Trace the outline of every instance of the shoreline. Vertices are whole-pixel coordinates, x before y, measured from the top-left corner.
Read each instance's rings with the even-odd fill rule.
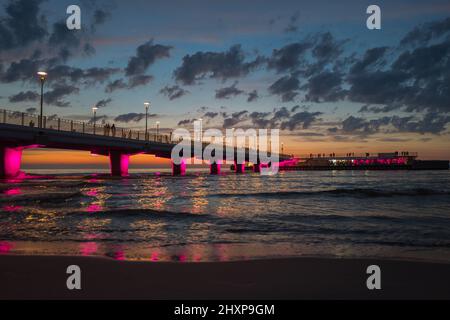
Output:
[[[172,262],[120,261],[105,257],[94,257],[46,255],[31,256],[7,254],[0,257],[0,299],[155,299],[159,300],[174,299],[418,299],[450,299],[450,263],[364,258],[335,258],[313,257],[284,258],[218,262]],[[366,281],[369,276],[366,272],[367,267],[374,264],[381,267],[381,290],[367,290]],[[68,265],[78,265],[81,269],[81,290],[67,290],[66,281],[69,276],[66,272]]]

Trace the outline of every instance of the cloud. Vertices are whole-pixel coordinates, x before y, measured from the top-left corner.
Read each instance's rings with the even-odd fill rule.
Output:
[[[168,97],[170,101],[171,100],[174,100],[179,98],[183,96],[188,93],[190,92],[186,90],[185,90],[177,85],[175,85],[171,87],[170,86],[166,86],[159,91],[162,94]]]
[[[38,60],[28,59],[23,59],[18,62],[12,62],[10,65],[2,75],[1,80],[2,82],[9,83],[21,80],[30,80],[35,75],[38,70],[40,64]]]
[[[70,103],[66,101],[63,101],[62,98],[68,95],[75,94],[73,93],[78,94],[80,89],[74,86],[68,85],[61,84],[63,85],[57,85],[51,90],[44,93],[44,102],[49,105],[53,105],[59,107],[69,107]]]
[[[407,132],[425,134],[425,133],[440,134],[446,130],[447,126],[450,122],[450,116],[436,113],[434,112],[430,112],[419,118],[412,116],[404,116],[406,117],[396,116],[389,117],[387,116],[370,120],[359,117],[350,116],[342,122],[342,131],[345,133],[359,134],[366,135],[382,132],[386,133],[399,132]],[[337,132],[337,127],[334,131]]]
[[[228,51],[222,52],[203,52],[199,51],[191,55],[185,55],[181,66],[174,71],[174,78],[185,85],[193,85],[199,80],[207,77],[217,79],[226,80],[232,78],[238,78],[244,76],[262,64],[263,60],[260,56],[254,60],[249,62],[245,62],[245,55],[240,45],[233,45]]]
[[[254,90],[248,93],[247,103],[248,102],[252,102],[258,100],[259,96],[257,90]]]
[[[110,98],[106,98],[108,99],[103,99],[98,101],[95,105],[96,107],[101,108],[105,107],[112,102],[112,99]]]
[[[114,121],[119,122],[126,122],[124,123],[133,122],[138,122],[145,118],[145,113],[128,113],[126,114],[122,114],[114,118]],[[149,117],[151,116],[155,116],[153,115],[149,115]]]
[[[204,118],[208,118],[212,119],[218,116],[220,114],[217,112],[207,112],[201,117]]]
[[[182,120],[178,122],[178,126],[185,126],[190,124],[194,122],[196,120],[194,119],[185,119],[183,120]]]
[[[300,89],[300,82],[295,76],[291,75],[289,76],[284,76],[280,78],[271,85],[268,90],[272,94],[281,96],[282,101],[285,102],[293,101],[298,94],[298,90]]]
[[[237,88],[236,87],[237,83],[236,81],[233,85],[216,90],[215,98],[218,99],[229,99],[230,97],[234,97],[243,93],[244,93],[244,91]]]
[[[428,23],[418,26],[411,31],[401,40],[400,45],[424,45],[434,39],[439,38],[445,35],[449,36],[450,32],[450,17],[445,18],[445,19]]]
[[[307,42],[298,42],[289,44],[279,49],[274,49],[271,56],[268,60],[268,69],[275,69],[278,73],[286,71],[292,71],[297,70],[302,63],[306,63],[304,55],[310,47],[311,48],[312,44]]]
[[[45,18],[40,13],[40,6],[43,1],[41,0],[18,0],[16,1],[9,1],[5,8],[6,16],[2,19],[0,19],[0,51],[24,46],[36,41],[43,39],[47,34],[45,23]]]
[[[223,126],[223,128],[230,128],[234,126],[240,122],[244,120],[244,118],[248,113],[248,111],[244,110],[243,111],[237,112],[232,113],[230,117],[224,119]]]
[[[129,59],[127,67],[125,68],[125,72],[126,76],[131,76],[140,75],[144,74],[149,66],[153,64],[156,60],[170,57],[170,50],[173,48],[170,46],[166,46],[158,44],[153,44],[153,40],[151,40],[139,46],[136,50],[136,55]]]
[[[32,114],[37,112],[37,108],[31,107],[29,108],[28,108],[24,111],[27,113]]]
[[[341,87],[342,81],[341,75],[336,72],[329,72],[325,71],[321,73],[314,76],[309,79],[308,83],[301,88],[308,90],[306,91],[305,100],[308,101],[316,102],[333,101],[338,101],[345,95]]]
[[[149,82],[153,80],[153,76],[149,75],[137,75],[129,78],[128,86],[126,86],[130,89],[148,84]]]
[[[311,124],[317,120],[318,116],[322,114],[321,112],[311,112],[304,111],[293,114],[288,120],[281,123],[281,129],[283,130],[288,129],[292,131],[299,128],[305,129],[309,128]]]
[[[27,91],[25,92],[21,92],[15,95],[9,97],[9,101],[12,103],[15,103],[27,101],[33,101],[31,102],[38,101],[38,100],[40,97],[41,96],[37,93],[33,91]]]
[[[105,89],[105,92],[109,93],[113,93],[112,92],[120,89],[124,89],[128,87],[128,85],[122,80],[124,79],[118,79],[108,83]]]

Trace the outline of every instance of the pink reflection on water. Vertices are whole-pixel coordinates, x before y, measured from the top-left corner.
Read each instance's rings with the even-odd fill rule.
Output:
[[[151,261],[157,261],[159,260],[159,256],[158,252],[153,252],[151,255]]]
[[[186,255],[180,255],[178,258],[180,262],[185,262],[187,258]]]
[[[95,197],[98,195],[98,191],[97,189],[93,189],[86,192],[86,193],[88,196]]]
[[[84,256],[88,256],[94,254],[98,249],[98,244],[95,242],[86,242],[81,244],[80,245],[80,253]]]
[[[114,259],[122,261],[125,260],[125,252],[122,250],[118,250],[120,251],[116,251],[114,254]]]
[[[4,207],[3,205],[3,210],[7,212],[14,212],[18,211],[22,209],[22,206],[10,205],[5,205]]]
[[[9,196],[22,194],[21,193],[21,192],[20,188],[12,188],[14,189],[9,189],[4,191],[4,195],[5,194]]]
[[[5,254],[9,253],[12,248],[13,248],[13,244],[9,242],[3,241],[5,242],[0,242],[0,254]]]
[[[103,207],[97,204],[92,204],[87,207],[87,212],[91,213],[98,212],[103,210]]]
[[[198,262],[201,261],[201,256],[199,254],[195,254],[197,255],[194,255],[194,261]]]

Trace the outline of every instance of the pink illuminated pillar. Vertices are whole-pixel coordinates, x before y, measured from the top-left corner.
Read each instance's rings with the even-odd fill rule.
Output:
[[[180,164],[175,164],[172,160],[172,175],[176,176],[177,175],[185,175],[186,169],[186,164],[185,159],[182,159]]]
[[[4,177],[9,178],[17,177],[20,173],[20,169],[22,153],[22,147],[10,147],[0,146],[0,177]]]
[[[210,164],[210,173],[213,174],[220,174],[221,165],[222,164],[218,163],[215,162]]]
[[[128,175],[129,155],[125,154],[115,151],[110,151],[110,167],[112,176],[126,176]]]
[[[235,160],[234,164],[235,168],[235,172],[238,173],[244,173],[245,171],[245,163],[238,164]]]

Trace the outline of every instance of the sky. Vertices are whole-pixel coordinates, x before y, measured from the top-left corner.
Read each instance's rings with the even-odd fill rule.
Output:
[[[91,106],[98,106],[98,119],[121,127],[144,128],[144,101],[150,101],[150,128],[160,121],[163,132],[179,127],[192,128],[193,119],[203,118],[205,128],[279,128],[285,152],[299,155],[322,153],[417,151],[422,159],[450,159],[450,3],[446,1],[333,1],[267,1],[259,0],[199,1],[195,0],[127,1],[1,0],[0,5],[0,107],[9,110],[36,113],[39,103],[39,84],[35,71],[44,70],[49,73],[45,88],[45,114],[83,121],[92,121]],[[67,165],[72,166],[107,165],[106,157],[93,157],[85,152],[33,149],[24,152],[24,164],[31,166]],[[68,30],[65,23],[68,16],[65,9],[73,3],[81,8],[81,30]],[[376,3],[381,9],[381,30],[370,30],[366,27],[367,7]],[[143,166],[166,163],[151,156],[138,156],[131,159],[131,164]]]

